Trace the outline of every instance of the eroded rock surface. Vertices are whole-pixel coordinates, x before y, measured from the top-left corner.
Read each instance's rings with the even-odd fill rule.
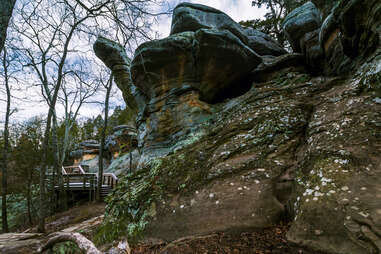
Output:
[[[286,54],[287,52],[284,48],[280,46],[278,42],[270,36],[264,33],[254,29],[248,28],[244,30],[246,31],[245,32],[248,37],[248,46],[260,55],[263,55],[278,56]]]
[[[380,31],[379,1],[343,1],[333,8],[321,26],[320,11],[310,2],[292,12],[285,22],[291,45],[298,53],[260,57],[237,36],[235,29],[218,27],[216,21],[222,12],[197,5],[181,4],[176,10],[172,28],[176,31],[168,38],[145,43],[139,47],[132,62],[131,72],[133,82],[147,97],[149,101],[139,119],[138,141],[142,152],[137,171],[120,180],[121,186],[114,192],[114,197],[123,197],[123,201],[113,199],[105,219],[105,228],[115,228],[120,232],[132,232],[129,237],[143,234],[143,240],[170,241],[187,236],[270,227],[282,221],[291,221],[291,227],[287,235],[289,241],[320,251],[337,254],[380,253],[381,226],[380,222],[381,132],[381,54],[379,41]],[[126,223],[113,224],[113,216],[120,215],[119,209],[129,212],[121,220]],[[351,28],[351,15],[358,21],[371,20]],[[356,6],[363,6],[366,11],[351,14]],[[185,28],[180,30],[183,15]]]
[[[312,2],[308,2],[301,6],[297,8],[290,13],[285,19],[282,25],[286,36],[292,47],[295,52],[302,53],[301,43],[300,39],[301,40],[305,34],[313,31],[321,27],[321,21],[320,12]]]
[[[127,55],[125,50],[123,46],[116,42],[103,37],[98,37],[93,47],[97,57],[103,61],[107,67],[111,69],[113,75],[116,83],[118,87],[122,92],[124,100],[129,108],[131,110],[136,113],[138,112],[140,108],[144,107],[145,101],[144,95],[135,87],[131,81],[130,72],[130,63],[131,61]]]
[[[189,31],[195,32],[200,29],[215,29],[221,31],[225,30],[229,31],[246,44],[248,39],[242,27],[227,15],[221,11],[211,7],[199,4],[188,3],[184,2],[177,5],[173,13],[171,29],[171,35],[178,33]]]
[[[161,40],[156,40],[142,44],[136,51],[131,67],[131,73],[134,84],[148,96],[149,100],[142,121],[139,125],[140,137],[140,145],[147,150],[155,150],[154,153],[165,154],[172,150],[171,146],[186,136],[191,128],[208,119],[212,112],[212,107],[207,103],[214,103],[249,90],[250,82],[239,82],[249,75],[251,70],[257,66],[262,60],[257,54],[244,44],[228,30],[221,31],[209,29],[201,29],[195,32],[186,32],[175,34]]]

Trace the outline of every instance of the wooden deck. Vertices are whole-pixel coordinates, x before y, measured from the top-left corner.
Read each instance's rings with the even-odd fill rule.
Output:
[[[98,186],[98,175],[95,173],[88,173],[79,165],[75,166],[62,167],[62,171],[63,185],[64,189],[68,191],[84,191],[89,192],[90,199],[94,199]],[[112,173],[104,173],[102,179],[101,196],[106,196],[114,188],[115,188],[118,182],[118,178]],[[53,187],[57,190],[60,188],[57,184]]]

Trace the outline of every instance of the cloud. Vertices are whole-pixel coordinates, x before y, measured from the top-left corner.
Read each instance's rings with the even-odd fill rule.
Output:
[[[224,12],[237,22],[244,20],[250,20],[260,18],[262,18],[266,12],[266,8],[259,8],[251,6],[251,1],[247,0],[184,0],[170,0],[170,6],[173,7],[182,2],[188,2],[206,5],[215,8]],[[159,18],[159,23],[153,28],[161,35],[160,38],[163,38],[169,35],[170,31],[171,21],[171,17],[165,16]]]

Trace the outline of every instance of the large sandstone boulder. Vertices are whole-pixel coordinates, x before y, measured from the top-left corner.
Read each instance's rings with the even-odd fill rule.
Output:
[[[351,70],[358,66],[376,49],[380,42],[379,36],[381,24],[381,3],[375,0],[371,1],[357,1],[340,1],[331,11],[324,21],[320,31],[319,38],[320,44],[324,51],[326,63],[324,68],[327,75],[348,73]]]
[[[265,82],[277,79],[281,74],[288,72],[292,73],[296,72],[303,73],[307,73],[306,61],[304,55],[299,53],[290,53],[292,54],[287,54],[276,57],[270,56],[263,57],[263,62],[256,68],[252,71],[251,76],[251,80],[258,82]]]
[[[349,72],[352,67],[353,63],[349,57],[344,54],[343,48],[342,44],[340,40],[340,31],[338,23],[333,14],[329,14],[324,21],[320,30],[319,37],[319,42],[324,52],[325,60],[324,68],[324,72],[326,75],[341,74]]]
[[[181,139],[185,139],[188,132],[192,127],[196,128],[202,122],[208,119],[212,112],[211,107],[206,103],[215,103],[249,90],[250,82],[241,82],[262,60],[255,52],[242,43],[240,39],[227,30],[221,31],[209,29],[201,29],[196,32],[185,32],[172,35],[168,38],[143,43],[136,51],[131,66],[131,73],[134,84],[148,96],[149,100],[143,117],[139,123],[139,145],[145,149],[157,150],[153,153],[166,154],[173,148],[168,148]]]
[[[244,43],[247,43],[247,38],[243,29],[240,25],[233,20],[227,15],[221,11],[205,5],[184,2],[177,5],[173,12],[172,22],[171,29],[171,35],[178,33],[189,31],[195,32],[200,29],[207,29],[228,30],[237,37]]]
[[[270,36],[257,30],[250,28],[246,28],[245,32],[248,37],[248,46],[260,55],[269,55],[276,56],[283,55],[287,53],[287,51],[279,45],[279,43]]]
[[[369,0],[365,1],[357,0],[342,0],[334,12],[334,16],[336,16],[340,22],[341,40],[344,52],[347,56],[353,59],[361,55],[367,56],[375,50],[379,43],[379,34],[378,34],[381,23],[381,2],[378,0]]]
[[[165,95],[169,90],[187,85],[200,92],[201,99],[210,103],[219,100],[219,95],[225,91],[231,89],[233,86],[238,89],[236,82],[243,78],[263,60],[252,50],[241,42],[237,37],[227,30],[223,31],[205,29],[201,29],[196,32],[187,32],[176,34],[161,40],[156,40],[144,43],[137,48],[131,67],[131,73],[134,84],[146,94],[151,100]]]
[[[118,88],[122,91],[123,97],[129,109],[136,113],[140,108],[144,107],[145,101],[144,97],[136,87],[132,84],[129,70],[131,61],[127,55],[125,50],[123,46],[116,42],[103,37],[98,37],[96,41],[93,46],[96,56],[104,62],[107,67],[111,70]]]
[[[306,132],[306,142],[301,148],[299,157],[300,163],[296,170],[296,187],[294,197],[295,217],[288,235],[289,239],[295,243],[309,246],[315,249],[337,254],[356,254],[377,253],[381,252],[381,169],[380,126],[381,99],[377,96],[381,83],[376,81],[381,78],[381,49],[369,63],[362,66],[353,77],[346,80],[337,79],[334,86],[320,94],[320,103],[315,107]]]
[[[312,3],[319,9],[322,14],[322,18],[324,19],[328,16],[332,9],[339,1],[335,0],[311,0]]]
[[[315,6],[312,2],[308,2],[303,5],[297,8],[287,15],[282,25],[284,32],[294,51],[300,53],[302,52],[302,47],[301,49],[300,41],[306,33],[311,32],[321,27],[321,19],[319,10]]]
[[[321,29],[320,13],[310,2],[295,10],[285,20],[285,27],[294,50],[300,53],[260,57],[231,30],[219,28],[215,21],[220,13],[203,7],[191,8],[186,4],[176,11],[184,11],[184,19],[195,28],[180,29],[168,38],[145,43],[138,48],[131,65],[131,76],[135,86],[145,93],[149,101],[139,121],[138,139],[142,153],[137,170],[120,182],[110,203],[100,237],[107,237],[118,232],[127,232],[129,238],[134,239],[140,235],[145,240],[170,241],[187,236],[208,234],[212,232],[241,231],[269,227],[284,221],[292,223],[287,235],[289,241],[315,250],[333,254],[364,254],[381,252],[381,162],[380,109],[381,49],[375,39],[380,33],[379,1],[342,0],[326,19]],[[314,59],[321,59],[323,49],[325,58],[325,68],[330,74],[347,73],[355,66],[359,67],[357,73],[339,77],[312,76],[308,73],[315,64]],[[203,27],[209,18],[204,12],[213,13],[210,27]],[[177,15],[174,27],[180,27],[181,15]],[[127,163],[121,163],[114,167],[121,172]],[[362,6],[365,13],[353,11]],[[360,23],[351,27],[356,19]]]

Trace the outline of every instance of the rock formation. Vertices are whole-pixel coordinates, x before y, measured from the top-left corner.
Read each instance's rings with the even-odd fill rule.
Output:
[[[130,74],[130,64],[131,60],[129,59],[123,46],[116,42],[107,39],[103,37],[98,37],[93,47],[97,57],[103,61],[107,67],[111,69],[113,76],[118,87],[122,92],[124,100],[129,109],[137,113],[139,110],[139,106],[142,107],[145,103],[145,98],[136,87],[132,84]]]
[[[146,95],[149,101],[142,118],[139,123],[139,141],[146,159],[152,149],[158,155],[164,155],[175,149],[173,146],[181,139],[185,139],[190,129],[195,128],[210,117],[212,110],[210,103],[215,103],[245,92],[249,89],[249,83],[244,80],[256,66],[262,61],[259,55],[244,43],[233,28],[240,26],[221,12],[217,13],[227,19],[228,28],[209,29],[197,26],[186,26],[179,28],[176,14],[179,10],[184,8],[192,14],[189,18],[194,17],[193,12],[189,9],[192,4],[181,4],[175,10],[172,29],[172,35],[164,39],[147,42],[139,46],[135,53],[131,66],[131,75],[133,83]],[[217,15],[215,10],[210,14],[209,7],[201,7],[195,4],[196,14],[202,17],[206,15]],[[243,38],[247,39],[246,34],[242,33]],[[186,19],[186,22],[193,23]],[[184,29],[190,30],[183,32]]]
[[[379,39],[381,35],[380,1],[341,0],[329,12],[326,1],[318,1],[317,7],[310,2],[292,12],[285,20],[284,27],[295,53],[285,55],[282,49],[264,51],[262,45],[250,44],[250,35],[224,13],[206,6],[184,3],[175,8],[171,34],[168,38],[144,43],[136,50],[130,69],[132,84],[146,96],[147,102],[139,114],[137,137],[141,154],[138,170],[127,177],[114,194],[124,200],[110,204],[104,227],[121,232],[130,232],[129,238],[143,233],[145,240],[172,240],[191,235],[200,235],[223,231],[257,229],[275,225],[281,221],[291,221],[288,239],[297,244],[328,253],[341,254],[356,254],[377,253],[381,251],[381,126],[381,48]],[[122,219],[118,209],[125,211]],[[114,223],[117,218],[124,223]]]
[[[312,2],[308,2],[301,6],[297,8],[290,13],[285,19],[282,26],[283,26],[284,32],[294,51],[295,52],[302,53],[305,55],[307,63],[315,73],[320,71],[322,64],[323,58],[323,51],[319,42],[319,35],[321,24],[321,15],[319,11]]]
[[[74,159],[74,164],[77,165],[81,165],[84,169],[85,171],[90,172],[97,172],[99,166],[98,163],[98,158],[100,145],[99,145],[98,141],[94,140],[85,140],[80,143],[75,147],[78,148],[70,153],[70,157]]]
[[[265,55],[278,56],[286,54],[288,52],[283,48],[281,47],[277,41],[270,36],[257,30],[250,28],[246,28],[245,32],[248,37],[248,46],[260,55]]]

